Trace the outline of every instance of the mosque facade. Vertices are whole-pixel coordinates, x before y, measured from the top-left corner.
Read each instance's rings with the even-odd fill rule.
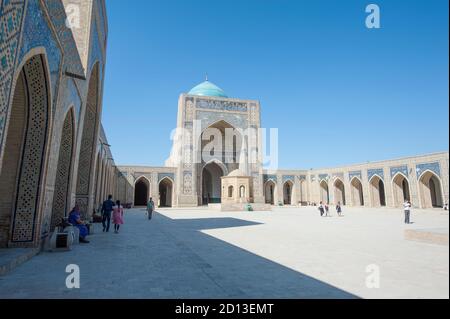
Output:
[[[119,169],[133,187],[126,196],[127,201],[137,206],[145,204],[147,199],[151,197],[162,207],[190,207],[228,203],[240,197],[243,204],[251,204],[254,209],[267,210],[267,205],[288,206],[304,206],[322,203],[369,207],[401,207],[405,200],[410,200],[413,206],[419,208],[443,207],[449,200],[449,153],[445,152],[332,168],[301,170],[263,169],[263,164],[261,136],[257,134],[251,135],[248,131],[261,129],[261,106],[259,101],[229,98],[223,90],[208,80],[195,87],[186,94],[181,94],[178,103],[177,131],[171,154],[164,167],[119,166]],[[228,176],[248,177],[237,184],[230,185]],[[226,210],[242,210],[243,206],[224,205]],[[226,131],[235,132],[230,141],[226,148]],[[217,152],[214,147],[221,150]]]

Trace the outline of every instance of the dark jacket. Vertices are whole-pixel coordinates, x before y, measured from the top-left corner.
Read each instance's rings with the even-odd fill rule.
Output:
[[[114,205],[115,205],[113,201],[109,199],[105,201],[104,200],[102,207],[102,214],[107,213],[111,213],[113,210]]]

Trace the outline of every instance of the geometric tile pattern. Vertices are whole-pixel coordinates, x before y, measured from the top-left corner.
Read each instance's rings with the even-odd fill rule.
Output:
[[[50,231],[53,231],[58,223],[60,223],[61,219],[66,216],[67,208],[67,202],[69,187],[71,164],[73,149],[73,139],[74,135],[73,120],[73,116],[71,111],[69,111],[64,122],[63,127],[60,145],[59,155],[55,185],[55,190],[52,208],[51,227]]]
[[[80,154],[78,175],[77,188],[77,195],[88,195],[90,186],[90,178],[92,165],[92,161],[95,143],[95,134],[97,123],[97,93],[98,81],[97,72],[93,71],[89,84],[87,103],[83,129]]]
[[[416,165],[416,170],[417,178],[419,178],[422,174],[424,172],[427,170],[429,170],[433,172],[438,176],[441,177],[441,175],[440,164],[437,162],[433,162],[435,163],[424,163]]]
[[[288,181],[292,181],[290,182],[295,183],[295,176],[293,175],[283,175],[283,183],[287,182]]]
[[[44,158],[47,134],[48,120],[48,103],[43,61],[41,56],[35,56],[26,63],[24,68],[24,72],[28,88],[28,114],[26,134],[17,191],[17,205],[15,209],[13,224],[12,242],[32,242],[34,238],[35,224],[38,219],[38,213],[39,195],[41,179],[41,173],[43,172]]]
[[[3,0],[0,4],[0,149],[2,149],[4,129],[6,122],[6,118],[13,78],[14,69],[17,62],[17,53],[19,44],[20,32],[23,19],[25,0],[18,0],[14,1],[10,0]]]
[[[158,181],[161,182],[165,177],[169,178],[173,181],[175,180],[174,173],[158,173]]]
[[[192,183],[193,181],[191,172],[184,172],[183,177],[183,193],[186,195],[191,195],[193,190],[193,186]]]
[[[384,179],[384,170],[382,169],[369,169],[368,172],[368,179],[370,182],[371,178],[375,175],[378,175],[383,181]]]
[[[53,99],[53,115],[56,107],[56,102],[59,79],[59,75],[62,58],[62,53],[60,47],[55,39],[55,35],[53,31],[49,26],[47,16],[43,10],[41,1],[37,0],[27,0],[26,14],[24,18],[20,51],[18,55],[18,61],[22,61],[24,59],[25,55],[29,53],[31,49],[39,47],[44,47],[47,54],[47,61],[50,72],[49,77],[51,85],[51,92]],[[59,2],[61,1],[45,1],[45,3],[49,2]]]
[[[405,165],[401,166],[393,167],[390,168],[391,178],[398,173],[402,173],[405,177],[408,177],[408,167]]]
[[[269,180],[271,180],[275,182],[276,184],[277,182],[277,176],[275,175],[270,175],[264,174],[264,183],[265,183]]]
[[[351,171],[353,172],[349,172],[349,180],[351,180],[355,177],[360,178],[358,179],[362,180],[362,172],[360,171]]]

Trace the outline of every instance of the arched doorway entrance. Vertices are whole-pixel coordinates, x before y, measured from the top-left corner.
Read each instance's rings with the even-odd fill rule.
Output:
[[[72,161],[74,138],[74,117],[71,109],[67,114],[64,122],[62,131],[59,154],[55,185],[55,191],[53,201],[52,210],[51,227],[50,231],[53,231],[57,225],[61,222],[61,219],[65,217],[70,208],[68,206],[68,199],[72,165]]]
[[[50,102],[48,98],[48,77],[45,70],[45,60],[43,56],[37,54],[26,62],[17,79],[13,95],[4,147],[4,156],[0,174],[0,247],[14,246],[27,247],[35,246],[40,238],[41,232],[41,211],[45,178],[46,152],[48,136]]]
[[[370,179],[369,184],[371,199],[371,206],[373,207],[377,207],[386,206],[386,200],[384,183],[382,179],[377,175],[375,175]]]
[[[423,173],[419,179],[419,188],[421,199],[422,208],[443,207],[444,203],[443,202],[443,195],[442,191],[441,182],[438,176],[434,173],[430,171],[425,171],[427,172]]]
[[[266,204],[268,204],[275,205],[276,199],[275,201],[276,193],[276,184],[271,180],[270,180],[265,183],[265,200]]]
[[[344,184],[340,179],[336,179],[334,183],[334,200],[336,205],[339,201],[342,205],[346,205],[345,189]]]
[[[225,175],[225,167],[220,163],[214,161],[208,164],[203,168],[202,173],[202,204],[204,205],[221,203],[221,177]]]
[[[402,174],[401,173],[397,173],[393,179],[393,193],[394,205],[397,207],[401,207],[403,204],[405,200],[410,200],[410,191],[408,179]]]
[[[363,189],[362,184],[359,178],[355,177],[354,177],[351,182],[352,194],[352,200],[353,206],[364,206],[364,200]]]
[[[83,124],[83,130],[82,134],[78,168],[78,173],[76,188],[76,201],[80,208],[83,219],[88,216],[90,212],[88,212],[93,184],[95,166],[94,166],[97,142],[97,134],[99,126],[100,116],[99,118],[100,113],[98,100],[99,92],[99,65],[98,63],[93,67],[89,81],[88,93]]]
[[[159,207],[172,207],[173,187],[173,183],[170,179],[166,177],[166,178],[162,179],[159,184],[159,197],[160,195],[159,202]]]
[[[320,199],[324,204],[328,204],[330,201],[328,184],[326,181],[322,180],[320,183]]]
[[[135,184],[134,201],[134,206],[146,206],[148,201],[150,192],[149,193],[150,188],[150,184],[148,180],[146,178],[142,177],[137,180]]]
[[[284,205],[292,205],[292,199],[293,187],[293,183],[290,181],[286,181],[283,186],[283,197]]]

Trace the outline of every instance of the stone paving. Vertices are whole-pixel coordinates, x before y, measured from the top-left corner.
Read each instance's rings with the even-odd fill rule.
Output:
[[[42,253],[0,279],[0,298],[449,298],[449,247],[404,240],[404,229],[443,229],[448,233],[449,215],[439,210],[413,211],[413,225],[403,225],[401,211],[386,209],[367,209],[347,208],[344,217],[320,217],[315,207],[300,208],[275,208],[273,212],[243,212],[227,213],[204,209],[165,209],[158,212],[152,221],[148,221],[142,208],[126,211],[125,224],[120,234],[102,233],[100,227],[91,238],[91,244],[74,247],[71,252]],[[67,274],[65,270],[68,264],[79,264],[81,275],[81,289],[67,289],[65,283]],[[376,265],[380,271],[380,288],[366,287],[367,265]]]

